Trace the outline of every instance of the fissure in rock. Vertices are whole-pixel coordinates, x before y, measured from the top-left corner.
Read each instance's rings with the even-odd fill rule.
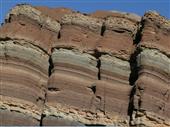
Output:
[[[48,75],[49,76],[51,76],[52,72],[52,71],[54,67],[51,56],[49,56],[49,61],[47,62],[49,62]]]
[[[43,126],[43,118],[46,116],[42,113],[41,115],[40,124],[39,126]]]
[[[106,27],[104,23],[103,22],[101,29],[101,36],[104,36],[104,31],[105,33]]]
[[[138,44],[140,43],[142,36],[143,24],[142,20],[139,25],[138,23],[139,29],[138,28],[137,32],[135,36],[134,42],[133,42],[136,47],[136,48],[133,54],[131,54],[130,59],[129,61],[130,65],[131,72],[129,78],[129,83],[132,87],[130,94],[129,99],[128,114],[130,118],[129,125],[131,125],[133,111],[135,111],[134,106],[134,96],[136,92],[136,87],[135,82],[137,81],[138,77],[138,73],[140,68],[138,67],[137,58],[137,57],[140,53],[141,51],[139,46],[138,48]]]

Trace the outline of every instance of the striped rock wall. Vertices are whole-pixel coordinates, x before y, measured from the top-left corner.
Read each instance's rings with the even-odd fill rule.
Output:
[[[88,14],[83,14],[69,9],[63,8],[34,7],[30,5],[16,5],[7,15],[4,23],[0,28],[0,121],[0,125],[35,125],[39,126],[62,125],[74,126],[78,125],[82,126],[101,125],[129,126],[166,127],[170,126],[170,67],[170,21],[155,12],[148,12],[142,17],[132,14],[113,11],[112,12],[102,11],[98,11]]]

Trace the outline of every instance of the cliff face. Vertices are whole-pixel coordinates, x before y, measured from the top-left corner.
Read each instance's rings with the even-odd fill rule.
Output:
[[[44,7],[33,7],[29,5],[18,5],[12,9],[6,17],[5,22],[0,29],[0,121],[0,125],[107,125],[132,126],[163,127],[170,127],[170,21],[161,16],[155,12],[147,12],[142,18],[135,15],[126,13],[98,11],[90,14],[83,14],[64,8],[51,9]]]

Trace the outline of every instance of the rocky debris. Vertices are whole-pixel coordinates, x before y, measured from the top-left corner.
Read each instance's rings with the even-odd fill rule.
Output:
[[[0,29],[0,99],[0,125],[35,125],[46,126],[59,125],[70,126],[110,125],[121,126],[150,126],[148,127],[170,126],[170,101],[169,97],[170,83],[170,22],[166,19],[155,12],[147,12],[142,18],[134,14],[125,13],[113,11],[99,11],[89,14],[82,14],[66,8],[58,8],[36,7],[25,5],[18,5],[12,9],[7,16],[3,25]]]

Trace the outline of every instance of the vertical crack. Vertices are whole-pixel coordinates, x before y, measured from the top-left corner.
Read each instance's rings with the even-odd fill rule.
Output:
[[[140,43],[142,36],[142,31],[144,27],[144,23],[143,18],[140,23],[138,25],[138,29],[136,33],[133,41],[135,43],[132,43],[136,45]]]
[[[103,36],[104,36],[104,33],[106,29],[105,23],[103,23],[101,28],[101,32],[100,35]]]
[[[129,63],[130,61],[130,66],[131,72],[129,78],[129,83],[132,87],[129,98],[128,114],[130,118],[129,124],[131,125],[131,121],[134,119],[132,117],[134,109],[134,98],[136,91],[136,87],[135,82],[137,81],[138,77],[139,68],[137,62],[137,57],[140,52],[139,48],[137,47],[135,52],[131,55],[130,59]]]
[[[97,60],[97,65],[96,66],[98,69],[98,80],[101,80],[100,69],[101,65],[101,61],[100,58],[102,54],[103,53],[101,53],[96,50],[95,49],[95,53],[93,55]]]
[[[49,58],[49,62],[48,60],[49,63],[48,74],[48,76],[52,76],[51,75],[54,67],[53,62],[50,54]]]
[[[137,63],[137,57],[140,52],[140,49],[137,47],[135,52],[131,55],[130,59],[129,63],[130,61],[130,66],[131,72],[129,78],[129,82],[131,86],[133,86],[138,78],[138,73],[139,69]]]
[[[61,38],[61,34],[59,30],[58,35],[58,37],[56,38],[60,39]]]
[[[140,68],[138,66],[137,60],[137,56],[139,55],[141,51],[140,47],[138,47],[138,45],[141,41],[142,36],[142,32],[144,25],[142,19],[141,21],[138,25],[139,27],[135,36],[135,39],[133,40],[133,44],[136,45],[136,48],[134,53],[132,54],[131,55],[130,60],[129,60],[131,72],[129,78],[129,83],[132,87],[130,94],[129,99],[128,114],[130,118],[129,123],[130,127],[131,125],[132,120],[133,122],[133,117],[132,117],[134,110],[135,112],[134,101],[134,97],[136,93],[136,88],[137,90],[135,83],[137,81],[138,77],[138,73]]]
[[[49,56],[49,59],[48,62],[49,62],[48,75],[50,77],[52,73],[54,67],[51,55]],[[42,112],[39,126],[43,126],[43,120],[45,116],[45,114]],[[43,102],[45,106],[45,103],[47,98],[47,90],[49,90],[47,89],[45,90],[45,99],[44,99],[44,102]],[[52,89],[52,90],[56,90],[56,89]],[[48,84],[48,83],[47,84]],[[51,90],[51,89],[50,90]]]
[[[46,101],[47,97],[47,91],[45,91],[45,98],[43,102],[43,109],[41,114],[41,118],[40,121],[39,126],[43,126],[43,120],[46,115],[44,114],[45,104],[47,100]]]
[[[134,109],[134,96],[136,92],[136,86],[133,86],[130,93],[129,100],[128,111],[128,115],[130,118],[129,124],[131,124],[131,121],[134,119],[132,117]]]
[[[45,116],[46,115],[42,113],[41,115],[40,124],[39,126],[43,126],[43,119]]]
[[[96,66],[98,69],[98,80],[101,80],[100,69],[101,65],[101,61],[98,57],[97,64],[97,66]]]

